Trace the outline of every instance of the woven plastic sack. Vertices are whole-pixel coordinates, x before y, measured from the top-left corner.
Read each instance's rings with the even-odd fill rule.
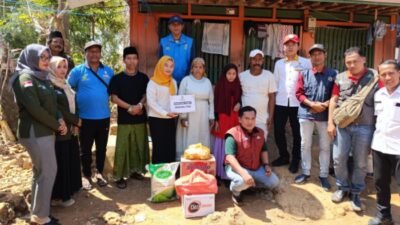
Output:
[[[155,203],[170,201],[176,199],[175,186],[174,187],[175,179],[175,174],[179,166],[179,162],[160,164],[150,164],[146,166],[151,175],[151,196],[148,200]]]

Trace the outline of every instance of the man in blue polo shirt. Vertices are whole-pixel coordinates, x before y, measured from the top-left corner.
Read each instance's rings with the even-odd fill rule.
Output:
[[[168,23],[168,27],[171,33],[160,40],[159,55],[160,58],[165,55],[172,57],[174,61],[174,66],[173,77],[179,85],[184,76],[188,75],[190,72],[190,64],[195,55],[193,39],[181,33],[184,27],[184,23],[181,17],[177,15],[170,17]]]
[[[74,68],[71,72],[68,79],[69,84],[76,90],[76,97],[79,116],[82,120],[80,135],[81,157],[84,177],[83,180],[83,188],[88,190],[92,188],[91,181],[96,183],[100,186],[105,186],[107,182],[102,175],[106,153],[106,149],[110,122],[110,113],[109,102],[108,85],[114,73],[112,69],[104,65],[100,62],[101,54],[101,44],[94,41],[86,42],[84,49],[86,62]],[[91,151],[94,141],[96,144],[96,173],[92,176],[91,168],[92,160],[92,155]]]

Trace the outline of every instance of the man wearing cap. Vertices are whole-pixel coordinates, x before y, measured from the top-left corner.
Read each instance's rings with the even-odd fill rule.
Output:
[[[71,57],[64,52],[64,40],[61,32],[59,31],[52,31],[49,35],[48,39],[47,44],[51,51],[52,56],[59,56],[64,58],[67,59],[68,63],[68,72],[70,72],[74,67],[75,66],[73,61]]]
[[[168,27],[171,33],[160,40],[159,55],[160,58],[165,55],[172,57],[174,61],[174,66],[173,77],[179,85],[184,76],[188,75],[190,72],[190,64],[195,55],[193,39],[181,33],[184,27],[184,23],[181,17],[177,15],[170,17],[168,23]]]
[[[85,44],[85,63],[74,68],[69,75],[68,81],[72,88],[76,89],[76,97],[79,116],[82,120],[80,135],[81,157],[84,177],[83,180],[83,189],[91,189],[90,178],[100,186],[105,186],[107,183],[102,174],[104,166],[110,119],[109,97],[108,90],[108,85],[111,79],[114,74],[113,70],[100,62],[102,45],[95,41],[90,41]],[[93,141],[96,145],[96,173],[92,176],[91,166],[92,162],[92,151]]]
[[[299,76],[296,89],[296,96],[300,103],[298,111],[298,116],[300,125],[301,143],[301,160],[302,174],[295,177],[295,183],[299,184],[305,183],[310,176],[312,156],[311,151],[314,126],[317,128],[319,136],[319,147],[320,151],[319,155],[320,173],[319,179],[324,190],[327,191],[331,188],[331,186],[327,178],[329,173],[330,153],[330,139],[327,133],[328,108],[335,78],[337,74],[336,70],[325,67],[326,51],[322,44],[315,44],[308,50],[311,57],[312,69],[302,71]]]
[[[300,104],[296,97],[296,85],[298,80],[299,72],[313,68],[312,67],[310,61],[308,59],[298,56],[299,44],[299,39],[297,35],[293,34],[289,34],[284,39],[284,50],[285,58],[278,60],[275,65],[274,71],[274,75],[277,85],[277,90],[275,111],[274,126],[275,141],[279,151],[279,158],[272,162],[272,166],[282,166],[290,163],[289,170],[292,173],[297,173],[301,157],[300,144],[301,144],[300,127],[298,119],[298,108]],[[292,130],[293,140],[292,157],[291,162],[289,161],[290,157],[287,148],[285,129],[288,118]]]
[[[145,171],[145,165],[149,163],[149,153],[146,124],[147,118],[146,112],[144,106],[146,98],[146,90],[149,79],[147,75],[138,71],[139,56],[136,47],[126,47],[123,51],[123,61],[125,65],[125,70],[112,78],[110,82],[110,93],[113,102],[118,105],[118,124],[113,173],[116,180],[117,187],[123,189],[128,185],[125,178],[130,177],[141,180]]]
[[[250,69],[246,70],[239,74],[239,78],[241,83],[242,89],[242,106],[250,106],[256,109],[257,113],[256,122],[256,126],[260,128],[264,131],[265,139],[266,139],[268,135],[268,131],[271,127],[275,104],[275,93],[277,90],[275,81],[273,75],[270,71],[263,69],[264,61],[264,55],[262,51],[258,49],[255,49],[250,52],[249,56],[250,60]]]
[[[355,121],[344,128],[337,127],[333,120],[333,112],[336,107],[340,107],[346,100],[360,92],[377,74],[375,70],[367,68],[365,65],[366,60],[365,56],[359,47],[351,47],[345,51],[344,56],[345,63],[347,70],[337,75],[333,88],[329,108],[328,129],[327,127],[328,134],[333,140],[333,158],[337,189],[332,196],[332,201],[336,203],[340,202],[351,192],[351,204],[353,211],[362,211],[360,196],[365,187],[365,179],[367,172],[368,155],[371,148],[371,143],[375,127],[374,104],[374,94],[378,88],[376,87],[365,97],[361,112]],[[351,153],[353,157],[352,173],[349,173],[348,162]]]

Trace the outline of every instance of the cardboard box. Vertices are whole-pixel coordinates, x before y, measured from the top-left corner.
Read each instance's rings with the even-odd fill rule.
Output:
[[[202,170],[204,172],[215,176],[216,174],[216,164],[214,156],[213,155],[210,159],[206,160],[189,160],[182,157],[181,156],[180,171],[180,175],[181,177],[187,175],[188,175],[196,169]]]
[[[205,216],[214,212],[215,210],[215,195],[213,194],[203,194],[201,195],[184,195],[182,201],[182,205],[185,218],[200,217]]]

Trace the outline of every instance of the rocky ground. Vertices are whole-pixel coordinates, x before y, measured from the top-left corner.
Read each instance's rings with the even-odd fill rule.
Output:
[[[146,177],[145,181],[129,180],[127,189],[121,190],[115,187],[113,182],[103,188],[97,187],[90,191],[81,191],[74,196],[76,204],[68,208],[52,207],[52,214],[60,219],[63,225],[143,224],[184,225],[198,224],[203,225],[209,224],[213,225],[276,224],[352,224],[358,225],[365,224],[375,214],[375,199],[374,190],[371,179],[367,179],[367,188],[362,195],[362,201],[365,211],[359,214],[352,212],[348,201],[338,204],[332,203],[330,199],[333,191],[327,192],[323,191],[319,185],[318,178],[318,161],[314,160],[311,180],[307,184],[297,185],[293,183],[294,175],[290,174],[286,168],[273,168],[281,180],[279,192],[275,193],[267,192],[249,193],[244,196],[245,204],[241,208],[234,206],[230,198],[229,190],[223,185],[219,187],[219,192],[216,196],[216,212],[204,218],[186,219],[184,218],[180,202],[177,200],[172,202],[157,204],[150,203],[146,200],[150,195],[150,179]],[[28,155],[21,145],[10,143],[5,143],[3,139],[0,148],[0,224],[27,224],[30,193],[31,172],[32,166]],[[396,225],[400,225],[400,198],[396,191],[396,187],[393,181],[392,190],[392,211]],[[107,175],[111,180],[111,171],[115,138],[115,128],[113,128],[110,136],[106,171]],[[317,159],[317,145],[314,149],[314,159]],[[275,149],[271,147],[271,158],[274,158]],[[330,182],[334,185],[334,179],[330,176]],[[270,139],[270,146],[274,146]]]

